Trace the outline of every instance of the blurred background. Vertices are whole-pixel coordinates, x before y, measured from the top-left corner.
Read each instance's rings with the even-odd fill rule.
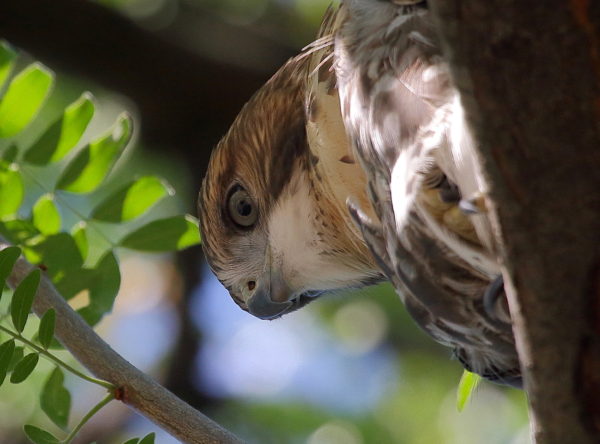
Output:
[[[102,321],[97,330],[123,356],[198,409],[250,443],[364,444],[373,443],[529,443],[525,398],[521,392],[483,382],[462,414],[456,409],[456,391],[462,368],[447,349],[436,344],[413,324],[390,285],[326,296],[304,309],[273,322],[259,321],[239,309],[204,265],[200,248],[192,248],[178,255],[143,255],[124,252],[121,256],[122,285],[113,314]],[[42,129],[84,90],[91,90],[100,103],[94,122],[106,128],[123,108],[135,115],[138,133],[112,178],[118,183],[133,175],[152,173],[166,178],[178,192],[178,200],[156,207],[153,212],[166,215],[183,210],[195,214],[196,196],[210,152],[249,96],[287,59],[312,40],[329,0],[106,0],[95,2],[76,0],[4,0],[0,4],[0,36],[21,49],[30,60],[40,60],[57,72],[57,86],[50,103],[34,124]],[[37,397],[47,373],[39,370],[26,388],[6,385],[0,389],[0,443],[24,443],[20,428],[25,421],[52,426],[37,409]],[[82,430],[78,443],[123,443],[127,438],[157,431],[157,444],[178,442],[115,401]],[[92,386],[68,379],[74,398],[71,422],[76,421],[103,395]]]

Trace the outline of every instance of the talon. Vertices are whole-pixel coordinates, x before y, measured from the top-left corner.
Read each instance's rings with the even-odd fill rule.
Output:
[[[511,321],[504,292],[504,284],[502,275],[499,275],[487,288],[483,296],[483,306],[486,313],[491,320],[495,323],[510,324]]]
[[[468,199],[461,199],[459,203],[459,207],[464,213],[469,214],[479,214],[487,212],[487,208],[485,203],[485,199],[483,194],[478,194]]]

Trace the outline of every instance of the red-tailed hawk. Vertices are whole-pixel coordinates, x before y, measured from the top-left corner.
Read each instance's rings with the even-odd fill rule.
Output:
[[[465,367],[497,382],[520,385],[520,370],[494,252],[493,236],[485,215],[483,182],[477,167],[474,143],[464,119],[458,94],[454,87],[425,1],[347,0],[327,13],[316,41],[289,61],[250,99],[212,155],[199,200],[203,246],[209,265],[240,307],[261,319],[274,319],[299,308],[325,292],[391,280],[414,320],[437,340],[451,347]]]

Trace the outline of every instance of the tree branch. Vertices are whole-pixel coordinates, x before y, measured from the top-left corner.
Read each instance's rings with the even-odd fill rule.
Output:
[[[124,391],[123,402],[146,417],[181,441],[194,444],[217,443],[242,443],[240,439],[185,403],[148,376],[133,366],[117,353],[93,331],[77,313],[71,308],[57,291],[49,279],[43,275],[33,307],[35,313],[40,316],[51,307],[55,309],[57,314],[55,335],[77,360],[95,376],[111,383]],[[21,257],[17,262],[8,281],[9,285],[14,288],[34,267]],[[0,238],[0,251],[10,245]]]
[[[537,443],[594,443],[600,440],[600,4],[586,0],[548,0],[543,2],[515,0],[437,0],[434,4],[455,81],[461,91],[468,118],[480,143],[481,162],[488,178],[490,216],[496,225],[514,330],[529,398]]]

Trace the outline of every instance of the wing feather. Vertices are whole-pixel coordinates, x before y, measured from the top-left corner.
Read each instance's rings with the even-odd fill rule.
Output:
[[[485,215],[467,216],[459,209],[458,202],[445,202],[441,197],[441,183],[452,183],[459,196],[467,198],[485,193],[476,157],[476,148],[463,115],[459,97],[442,56],[432,20],[424,2],[407,6],[405,1],[345,0],[335,20],[329,19],[335,28],[335,69],[344,124],[357,158],[367,174],[367,192],[376,214],[375,218],[360,212],[360,205],[352,204],[350,210],[373,254],[395,286],[408,309],[418,323],[440,342],[455,347],[457,355],[467,367],[493,379],[517,373],[519,366],[510,325],[500,327],[489,322],[482,308],[482,295],[493,278],[499,272],[490,225]]]

